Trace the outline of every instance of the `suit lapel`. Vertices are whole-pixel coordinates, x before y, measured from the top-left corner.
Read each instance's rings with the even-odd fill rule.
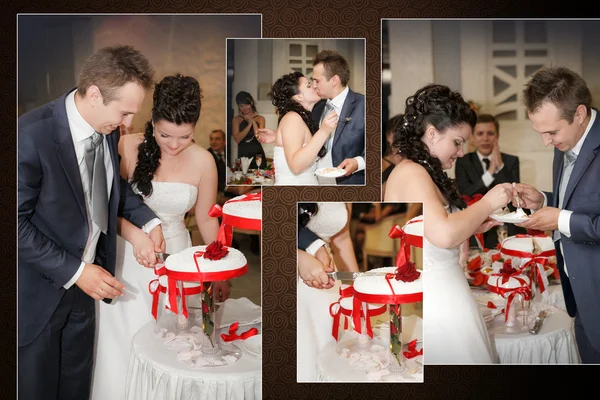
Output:
[[[54,110],[54,125],[53,140],[57,143],[56,152],[58,158],[62,166],[73,191],[80,210],[85,217],[87,214],[83,188],[78,164],[72,137],[67,118],[65,102],[67,93],[55,101]]]
[[[336,147],[336,144],[339,140],[342,134],[345,127],[350,121],[346,121],[346,118],[349,118],[353,111],[355,106],[355,96],[354,92],[349,89],[348,93],[343,105],[339,119],[337,128],[334,137],[333,141],[332,148]]]
[[[565,192],[565,197],[562,204],[565,208],[577,184],[596,155],[600,146],[600,119],[598,113],[596,115],[596,119],[587,136],[582,146],[576,161]]]

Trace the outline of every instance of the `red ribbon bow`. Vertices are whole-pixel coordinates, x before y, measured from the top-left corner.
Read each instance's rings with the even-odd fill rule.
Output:
[[[257,328],[252,328],[247,331],[242,333],[239,335],[237,334],[237,330],[239,326],[239,322],[234,322],[229,328],[229,334],[221,334],[221,337],[224,342],[228,342],[240,339],[243,340],[258,334]]]
[[[398,267],[403,266],[406,262],[410,260],[410,246],[413,246],[421,248],[423,247],[423,239],[421,236],[411,235],[406,233],[402,227],[401,229],[398,225],[394,225],[389,232],[388,236],[393,239],[400,238],[400,249],[397,255],[395,265]],[[414,219],[405,224],[407,225],[415,223],[422,222],[422,219]]]
[[[420,349],[422,350],[417,351],[416,349],[417,339],[412,340],[414,341],[409,342],[408,347],[408,351],[403,353],[406,359],[410,359],[415,357],[419,355],[423,355],[423,348]]]
[[[219,204],[214,204],[211,208],[208,213],[209,216],[215,218],[222,217],[221,225],[218,233],[217,240],[225,246],[231,246],[233,235],[233,227],[248,230],[261,231],[261,220],[252,219],[226,214],[223,213],[223,209]],[[262,191],[255,193],[248,193],[240,197],[229,200],[224,204],[252,201],[262,201]]]
[[[339,291],[340,295],[339,299],[335,302],[330,305],[329,310],[330,315],[333,319],[332,331],[332,335],[337,342],[339,338],[339,328],[341,315],[341,300],[344,298],[352,297],[353,293],[353,288],[351,285],[345,288],[340,287]],[[344,329],[347,330],[348,328],[348,320],[349,319],[345,318],[344,325]]]

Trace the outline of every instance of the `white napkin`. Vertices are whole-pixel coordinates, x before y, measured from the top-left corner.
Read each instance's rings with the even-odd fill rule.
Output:
[[[255,157],[249,157],[251,158],[245,157],[243,157],[239,160],[241,160],[242,168],[243,173],[246,174],[249,168],[250,164],[254,158]]]
[[[262,322],[261,321],[262,308],[252,302],[246,297],[236,299],[228,298],[219,308],[216,312],[216,320],[221,321],[219,328],[226,327],[238,321],[240,326],[253,324]]]

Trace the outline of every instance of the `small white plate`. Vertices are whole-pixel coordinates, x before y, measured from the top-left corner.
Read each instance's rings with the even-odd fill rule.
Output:
[[[340,168],[320,168],[315,171],[315,175],[323,177],[335,178],[343,176],[347,173],[346,172],[345,170]],[[325,172],[326,169],[327,169],[331,170],[329,172]]]
[[[259,356],[262,356],[262,334],[257,334],[246,339],[242,341],[241,347],[246,351],[251,354]]]
[[[512,213],[501,215],[493,214],[489,215],[489,217],[503,223],[511,223],[515,224],[524,222],[528,220],[530,218],[527,216],[522,218],[520,217],[516,217],[516,215],[514,212]]]

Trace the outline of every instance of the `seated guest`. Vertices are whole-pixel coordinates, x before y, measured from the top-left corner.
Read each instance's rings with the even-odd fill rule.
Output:
[[[485,195],[495,184],[520,182],[519,159],[512,155],[501,153],[499,143],[499,124],[495,117],[489,114],[479,114],[473,134],[476,150],[457,159],[455,172],[457,184],[460,194],[472,197],[477,194]],[[494,248],[498,243],[497,226],[484,234],[484,248]],[[507,224],[509,236],[519,233],[526,233],[526,229]],[[477,246],[475,239],[471,237],[471,246]]]
[[[217,166],[218,178],[218,191],[220,195],[224,192],[226,183],[226,174],[225,151],[225,132],[220,129],[216,129],[211,132],[210,137],[210,148],[207,150],[212,154]]]

